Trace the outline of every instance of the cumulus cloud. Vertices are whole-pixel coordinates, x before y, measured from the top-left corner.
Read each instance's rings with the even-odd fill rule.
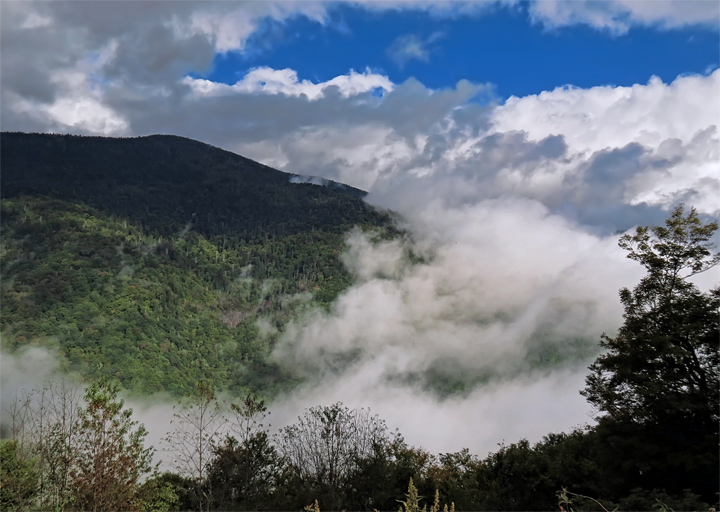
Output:
[[[152,102],[156,96],[169,101],[178,100],[178,90],[185,91],[181,81],[190,72],[202,73],[209,70],[217,52],[243,51],[248,38],[264,19],[287,20],[290,16],[303,15],[322,23],[327,9],[322,3],[304,2],[183,2],[176,4],[168,2],[105,2],[81,4],[62,2],[5,2],[1,4],[2,61],[1,96],[4,126],[14,129],[38,131],[73,131],[77,133],[101,133],[107,135],[125,135],[133,133],[123,114],[110,106],[113,97],[120,95],[135,102]]]
[[[719,210],[714,191],[718,185],[718,96],[714,93],[720,84],[720,73],[679,77],[669,85],[654,78],[644,85],[626,87],[562,88],[523,98],[511,98],[502,105],[480,105],[471,100],[478,95],[491,95],[491,87],[464,82],[451,89],[431,90],[413,80],[397,85],[385,97],[356,102],[330,96],[317,101],[314,110],[303,110],[301,102],[287,103],[284,112],[295,114],[279,123],[274,117],[271,134],[260,117],[255,128],[258,139],[229,144],[239,152],[298,174],[311,173],[369,190],[371,202],[403,211],[405,202],[412,203],[430,193],[459,204],[465,201],[511,195],[537,200],[552,211],[611,232],[637,224],[660,222],[671,205],[692,196],[692,204],[709,215]]]
[[[718,184],[718,131],[720,102],[716,93],[720,88],[720,74],[716,71],[709,75],[680,76],[669,85],[654,77],[645,85],[626,87],[603,86],[588,89],[562,88],[522,98],[511,98],[494,112],[493,121],[495,131],[502,134],[520,125],[531,140],[537,141],[554,134],[563,134],[568,148],[568,155],[584,163],[574,171],[585,177],[587,193],[597,192],[597,201],[609,202],[599,182],[622,188],[616,191],[623,203],[637,205],[642,203],[667,207],[679,199],[678,194],[691,189],[696,192],[692,204],[708,213],[718,212],[720,205],[712,191]],[[700,186],[700,182],[712,185]]]
[[[379,242],[357,232],[350,236],[344,261],[358,283],[339,298],[329,312],[315,312],[289,326],[275,352],[278,361],[305,370],[310,383],[277,406],[289,416],[313,402],[344,400],[353,405],[371,404],[412,440],[439,450],[455,450],[467,445],[478,452],[494,449],[501,431],[509,442],[588,422],[588,408],[577,393],[583,386],[584,366],[593,358],[599,333],[614,331],[622,321],[617,289],[637,283],[643,272],[617,248],[617,232],[642,224],[660,224],[671,206],[692,192],[693,204],[706,213],[716,215],[720,207],[708,184],[717,182],[717,104],[709,90],[717,87],[718,72],[709,76],[681,77],[668,85],[656,80],[630,88],[561,89],[484,108],[459,106],[414,132],[402,132],[388,121],[381,130],[354,126],[352,138],[361,156],[333,161],[354,180],[365,179],[369,202],[400,211],[412,241]],[[298,146],[291,146],[287,136],[275,142],[275,152],[293,147],[309,161],[326,161],[329,144],[314,140],[324,131],[317,127],[298,136]],[[705,112],[685,118],[701,96],[712,103]],[[478,416],[471,411],[483,411],[483,428],[467,426]],[[288,150],[287,168],[303,160]],[[424,260],[422,264],[410,264],[410,251]],[[530,407],[525,398],[534,397],[542,410]],[[440,400],[445,390],[461,392]],[[403,92],[400,84],[386,99]],[[710,277],[702,284],[706,289],[713,284]],[[545,363],[564,359],[557,367]],[[446,435],[449,423],[455,435]]]

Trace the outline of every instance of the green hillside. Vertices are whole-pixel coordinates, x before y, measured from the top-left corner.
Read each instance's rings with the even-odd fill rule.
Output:
[[[89,377],[114,376],[131,391],[142,392],[166,391],[176,395],[194,390],[196,381],[209,378],[219,389],[249,389],[269,395],[292,384],[293,377],[280,371],[267,357],[284,323],[303,308],[323,307],[352,282],[338,258],[344,246],[344,234],[354,226],[377,230],[381,236],[394,236],[389,216],[363,203],[361,191],[337,184],[325,187],[289,183],[290,175],[200,142],[173,136],[155,136],[127,139],[12,133],[0,135],[2,179],[2,243],[0,249],[2,276],[2,346],[8,351],[32,344],[55,346],[65,358],[60,364]]]

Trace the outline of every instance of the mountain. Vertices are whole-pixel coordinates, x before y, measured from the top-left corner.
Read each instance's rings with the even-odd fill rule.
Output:
[[[385,222],[386,218],[358,199],[364,193],[353,188],[311,186],[296,182],[297,175],[284,173],[235,154],[186,138],[164,135],[133,138],[113,138],[15,133],[3,133],[0,139],[2,170],[2,198],[23,195],[46,195],[60,199],[83,202],[107,212],[141,222],[145,228],[164,236],[171,236],[192,221],[193,230],[205,236],[241,236],[250,239],[262,234],[285,235],[317,230],[338,232],[353,224]]]
[[[352,280],[339,261],[346,233],[356,225],[381,237],[397,236],[388,213],[377,211],[362,200],[363,191],[332,182],[319,185],[192,139],[163,135],[133,138],[112,138],[2,132],[0,136],[0,165],[2,182],[1,309],[2,348],[12,351],[35,345],[55,347],[60,353],[62,367],[94,379],[104,376],[116,378],[129,390],[143,393],[161,391],[177,394],[192,391],[199,380],[210,380],[218,389],[251,390],[269,395],[294,384],[293,373],[279,369],[267,356],[286,322],[305,309],[329,304]]]

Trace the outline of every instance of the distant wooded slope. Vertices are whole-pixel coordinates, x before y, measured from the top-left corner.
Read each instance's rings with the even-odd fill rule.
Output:
[[[198,380],[210,380],[218,389],[251,390],[269,395],[293,384],[293,376],[274,365],[267,357],[284,323],[304,309],[326,305],[352,282],[339,260],[346,232],[356,226],[389,237],[398,235],[387,213],[377,211],[362,200],[363,192],[349,187],[290,183],[290,175],[229,152],[190,139],[161,135],[124,139],[40,134],[4,133],[0,135],[0,163],[2,175],[2,318],[3,349],[14,351],[29,345],[55,346],[62,354],[62,366],[94,379],[107,375],[119,379],[127,389],[139,392],[166,391],[175,394],[193,391]]]

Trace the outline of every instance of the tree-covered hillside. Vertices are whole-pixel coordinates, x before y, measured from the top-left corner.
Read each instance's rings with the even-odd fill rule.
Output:
[[[106,376],[118,378],[127,388],[140,392],[166,391],[176,394],[191,391],[198,380],[209,379],[220,389],[250,389],[269,395],[292,379],[266,359],[280,328],[299,309],[330,303],[351,281],[338,258],[344,243],[344,234],[355,225],[390,236],[394,233],[388,214],[376,211],[361,200],[362,192],[348,187],[289,183],[290,175],[196,141],[167,135],[122,139],[14,133],[1,134],[2,197],[2,348],[12,351],[31,344],[56,346],[64,357],[63,366],[92,378]]]
[[[310,408],[294,422],[271,435],[265,422],[268,411],[263,400],[249,394],[228,404],[206,383],[199,383],[196,395],[178,401],[173,424],[164,439],[173,471],[158,475],[148,463],[154,448],[144,444],[147,431],[132,418],[132,409],[125,408],[116,384],[108,380],[89,385],[81,399],[80,389],[65,382],[50,383],[15,398],[5,409],[7,439],[0,440],[0,508],[18,510],[274,511],[279,510],[393,510],[401,503],[401,512],[440,512],[442,502],[444,511],[491,510],[718,510],[718,401],[720,381],[718,355],[720,288],[702,292],[689,279],[718,265],[720,259],[711,240],[718,223],[703,224],[693,208],[685,214],[682,206],[674,209],[664,226],[642,227],[620,239],[620,244],[648,273],[634,288],[619,291],[626,318],[616,337],[602,336],[600,344],[607,350],[592,363],[583,393],[596,408],[596,424],[548,435],[533,445],[525,439],[499,448],[482,459],[468,451],[434,454],[407,444],[401,434],[367,409],[349,409],[341,403]]]

